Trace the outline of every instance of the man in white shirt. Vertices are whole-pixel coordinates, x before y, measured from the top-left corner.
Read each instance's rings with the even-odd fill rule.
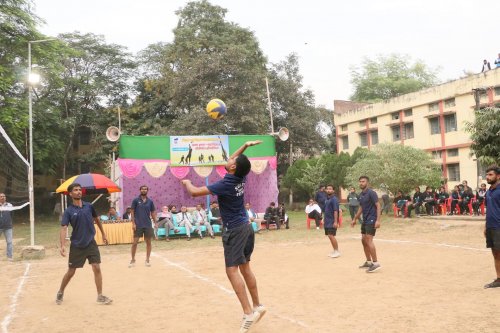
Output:
[[[187,212],[187,208],[186,206],[182,206],[181,208],[181,212],[177,214],[177,218],[178,224],[181,227],[185,227],[186,229],[187,240],[190,241],[191,239],[191,228],[193,227],[193,223],[191,213]],[[201,233],[201,231],[198,232]]]
[[[214,239],[214,233],[212,227],[208,221],[207,215],[201,204],[197,204],[196,209],[193,215],[194,217],[194,221],[198,231],[200,238],[203,238],[201,230],[201,226],[206,226],[207,231],[211,238]]]
[[[251,209],[251,205],[248,201],[245,205],[245,209],[249,219],[249,223],[254,222],[257,224],[257,228],[260,229],[261,224],[263,220],[264,219],[258,218],[257,212],[256,214],[252,208]]]
[[[321,216],[322,211],[318,204],[312,199],[310,199],[308,204],[305,209],[305,211],[309,218],[311,218],[315,219],[316,227],[318,230],[320,226]]]

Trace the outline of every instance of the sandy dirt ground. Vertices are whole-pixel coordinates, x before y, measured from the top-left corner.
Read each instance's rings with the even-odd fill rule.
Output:
[[[364,259],[358,232],[344,227],[339,232],[341,257],[337,259],[328,258],[329,244],[322,231],[310,230],[318,235],[305,240],[274,242],[266,241],[266,234],[258,235],[252,265],[258,281],[261,300],[268,308],[268,313],[251,332],[500,332],[500,290],[484,290],[483,285],[495,278],[492,255],[486,248],[481,233],[482,223],[419,220],[408,224],[379,230],[376,237],[376,244],[382,269],[374,274],[368,274],[358,267]],[[7,263],[3,258],[0,262],[0,316],[2,333],[19,332],[238,332],[242,311],[225,275],[222,248],[219,238],[205,247],[177,250],[153,250],[152,267],[144,266],[144,244],[139,246],[136,268],[128,268],[129,253],[123,249],[118,251],[112,247],[101,247],[104,293],[115,299],[111,306],[97,305],[92,272],[88,265],[78,271],[66,290],[64,303],[56,306],[54,299],[68,260],[53,253],[40,261]],[[291,230],[270,232],[295,232]]]

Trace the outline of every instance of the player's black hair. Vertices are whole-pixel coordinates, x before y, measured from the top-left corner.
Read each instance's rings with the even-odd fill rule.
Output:
[[[251,167],[251,164],[247,156],[243,154],[241,154],[235,159],[236,169],[234,175],[241,178],[247,176],[250,171]]]
[[[500,167],[496,166],[497,165],[493,165],[487,168],[486,173],[491,172],[489,171],[493,171],[496,175],[500,174]]]
[[[80,187],[81,189],[81,185],[78,183],[73,183],[69,185],[67,190],[69,191],[67,192],[72,192],[72,190],[76,187]]]
[[[369,183],[369,179],[370,180],[368,176],[362,175],[364,176],[360,176],[358,180],[366,179]]]

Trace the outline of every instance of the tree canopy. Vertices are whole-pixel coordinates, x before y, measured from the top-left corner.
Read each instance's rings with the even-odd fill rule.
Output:
[[[500,108],[494,107],[496,108],[486,108],[475,112],[475,121],[466,123],[466,129],[471,135],[473,143],[471,147],[472,153],[474,153],[483,165],[494,164],[500,164]]]
[[[440,165],[433,161],[431,156],[425,151],[411,147],[397,144],[379,144],[372,150],[364,152],[364,156],[358,159],[356,163],[350,168],[346,177],[346,184],[351,185],[357,184],[360,176],[364,175],[369,177],[371,185],[376,188],[380,188],[395,193],[400,189],[404,193],[408,193],[417,186],[425,185],[438,188],[442,181]],[[418,160],[418,164],[414,163]]]
[[[362,102],[377,102],[420,90],[434,85],[438,82],[437,77],[437,69],[433,69],[428,66],[421,60],[417,60],[412,63],[410,57],[406,55],[392,54],[386,56],[380,55],[373,59],[365,57],[360,66],[351,66],[351,83],[354,88],[354,92],[350,100]]]

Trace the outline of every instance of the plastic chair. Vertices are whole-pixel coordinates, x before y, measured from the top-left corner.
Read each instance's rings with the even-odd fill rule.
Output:
[[[310,218],[307,213],[306,215],[306,221],[307,229],[311,229],[310,228],[311,221],[314,221],[315,224],[315,220],[314,218]],[[320,228],[323,228],[323,219],[321,219],[320,222]]]

